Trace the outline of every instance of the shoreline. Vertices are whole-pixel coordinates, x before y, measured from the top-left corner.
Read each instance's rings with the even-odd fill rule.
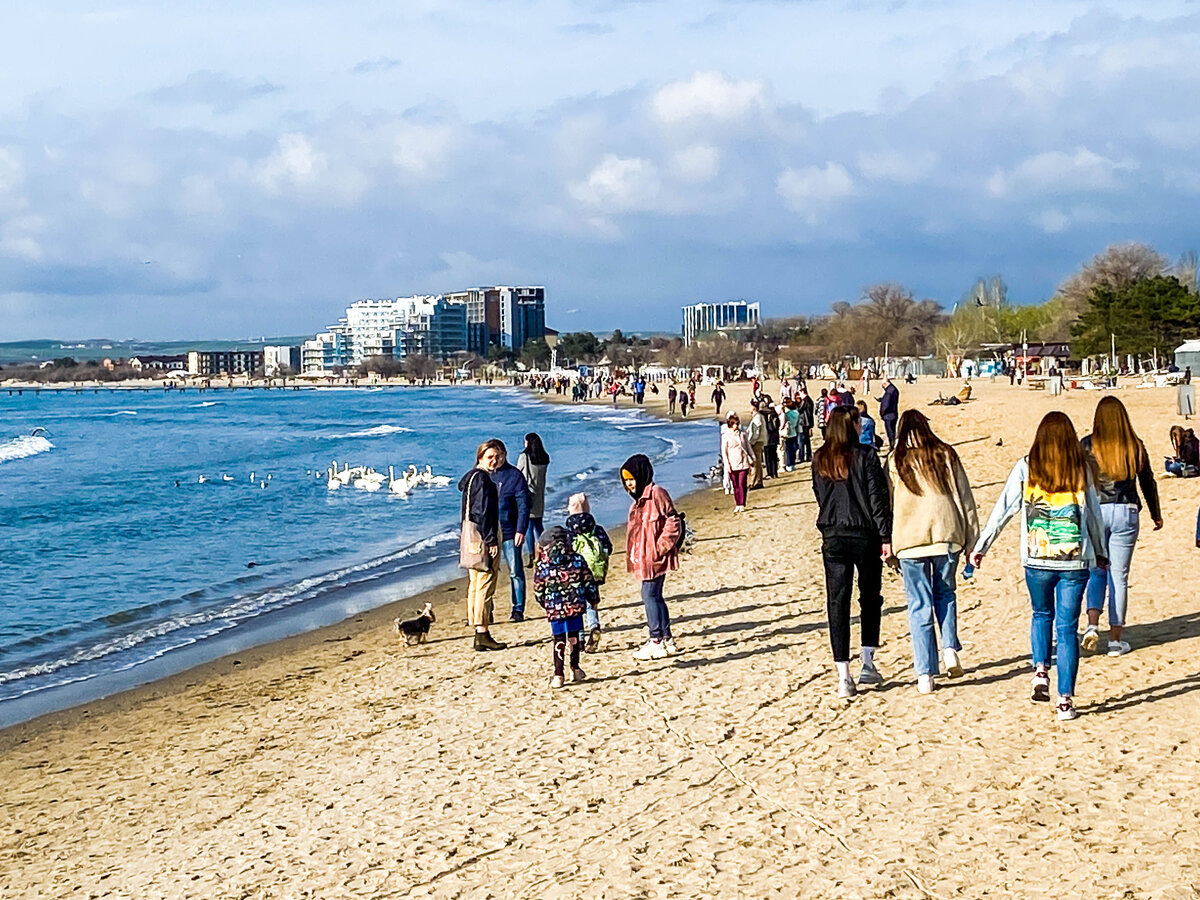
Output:
[[[119,687],[102,697],[72,702],[64,708],[47,711],[0,727],[0,754],[17,742],[23,743],[42,729],[69,728],[88,718],[129,710],[146,701],[173,695],[204,681],[226,678],[238,671],[247,671],[279,657],[301,654],[322,643],[347,641],[361,634],[391,626],[393,618],[415,615],[427,601],[433,604],[439,623],[457,621],[453,606],[465,595],[466,575],[458,574],[378,607],[352,614],[344,619],[250,645],[128,687]],[[507,388],[549,405],[560,405],[525,386],[468,384],[459,386]],[[70,696],[74,691],[84,691],[90,679],[45,689],[49,695]],[[94,676],[102,685],[106,679],[124,680],[137,676],[142,666],[125,671]],[[508,575],[503,574],[497,588],[497,610],[507,609]],[[685,511],[684,500],[704,491],[709,486],[699,482],[676,499]],[[282,619],[303,615],[304,610],[284,609],[271,614]],[[624,523],[608,528],[614,539],[623,542]],[[531,595],[526,608],[531,620],[541,617]],[[12,697],[10,704],[36,703],[35,695]],[[672,419],[647,411],[647,415],[671,425]],[[609,411],[613,406],[596,403],[590,405],[598,411]],[[631,403],[620,410],[644,409]],[[151,660],[147,665],[152,668],[161,661]],[[506,624],[498,612],[497,624]],[[412,385],[390,385],[394,387],[419,387]],[[275,628],[288,628],[285,623]]]

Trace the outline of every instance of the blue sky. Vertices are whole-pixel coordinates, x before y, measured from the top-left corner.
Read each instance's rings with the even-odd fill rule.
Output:
[[[1126,3],[764,0],[604,0],[600,2],[303,2],[106,2],[9,0],[0,37],[8,77],[0,83],[0,341],[42,337],[189,338],[313,332],[354,298],[440,291],[487,283],[545,283],[551,324],[562,329],[677,329],[681,303],[740,297],[761,301],[767,316],[820,311],[878,281],[897,281],[950,307],[978,276],[1004,275],[1015,301],[1039,301],[1080,264],[1112,242],[1144,240],[1169,256],[1200,247],[1194,224],[1200,174],[1200,7],[1187,1]]]

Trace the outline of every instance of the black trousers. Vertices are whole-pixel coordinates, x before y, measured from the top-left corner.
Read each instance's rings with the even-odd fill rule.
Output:
[[[811,435],[810,430],[802,428],[799,432],[798,437],[798,462],[807,462],[812,460]]]
[[[889,448],[894,446],[895,442],[896,429],[897,425],[897,416],[885,416],[883,418],[888,440]]]
[[[848,662],[850,658],[850,639],[851,599],[854,569],[858,576],[860,623],[863,646],[878,647],[882,606],[881,585],[882,574],[881,543],[878,537],[858,536],[830,536],[823,539],[822,549],[827,591],[827,612],[831,645],[835,662]]]
[[[767,444],[764,449],[764,464],[766,477],[777,478],[779,466],[778,461],[778,444]]]

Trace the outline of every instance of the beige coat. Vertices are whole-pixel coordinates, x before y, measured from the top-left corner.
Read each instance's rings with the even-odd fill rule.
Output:
[[[976,506],[968,477],[960,461],[955,461],[952,482],[955,489],[950,495],[939,494],[926,478],[919,479],[924,492],[920,495],[913,494],[897,476],[889,461],[886,472],[893,506],[892,549],[897,556],[918,556],[927,554],[904,553],[920,548],[928,548],[930,556],[954,550],[971,549],[977,539],[979,528]]]

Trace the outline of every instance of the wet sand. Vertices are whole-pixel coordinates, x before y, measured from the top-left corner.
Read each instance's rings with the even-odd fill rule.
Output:
[[[721,490],[699,491],[683,504],[700,539],[666,587],[681,655],[661,662],[635,663],[628,653],[645,638],[640,601],[619,556],[603,593],[601,652],[584,660],[590,681],[552,692],[546,623],[538,619],[494,629],[509,651],[473,653],[456,583],[432,591],[440,614],[428,645],[404,649],[390,629],[393,608],[210,664],[146,688],[0,733],[0,897],[938,897],[1082,897],[1193,898],[1200,894],[1200,668],[1199,552],[1193,542],[1200,480],[1159,479],[1167,526],[1154,533],[1146,516],[1133,565],[1128,657],[1084,656],[1077,689],[1082,718],[1065,724],[1028,698],[1028,606],[1011,525],[959,599],[966,676],[917,695],[900,580],[885,575],[883,645],[876,657],[888,683],[848,704],[834,695],[815,511],[806,466],[750,494],[750,513],[737,518]],[[984,516],[1045,410],[1062,408],[1085,430],[1099,393],[1080,391],[1057,397],[982,381],[965,407],[927,409],[937,431],[959,446]],[[1158,465],[1175,415],[1173,391],[1120,389]],[[923,404],[948,382],[902,387],[902,406]],[[734,385],[731,404],[745,413],[744,385]],[[713,415],[702,388],[699,415]]]

